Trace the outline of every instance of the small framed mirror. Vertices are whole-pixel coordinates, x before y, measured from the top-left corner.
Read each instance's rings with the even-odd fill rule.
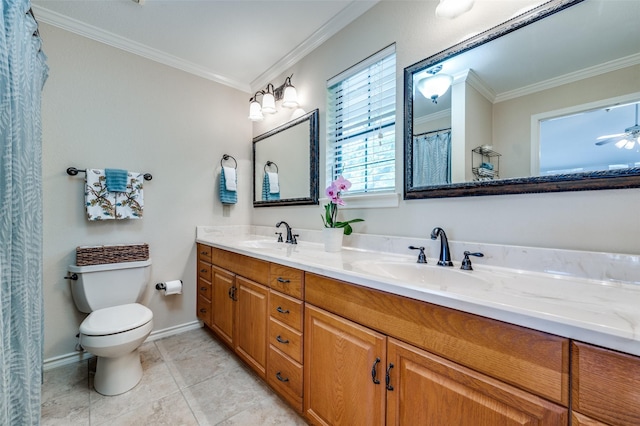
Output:
[[[319,111],[317,109],[252,139],[253,141],[253,207],[262,207],[318,204],[319,190]]]

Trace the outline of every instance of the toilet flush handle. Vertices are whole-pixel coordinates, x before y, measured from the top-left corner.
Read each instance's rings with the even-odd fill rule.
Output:
[[[78,275],[75,273],[73,273],[69,276],[62,277],[65,279],[72,280],[78,280]]]

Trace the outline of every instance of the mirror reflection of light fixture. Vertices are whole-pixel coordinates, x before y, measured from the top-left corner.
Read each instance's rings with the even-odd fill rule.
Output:
[[[431,75],[421,80],[417,84],[417,88],[426,99],[431,99],[433,103],[437,103],[437,99],[446,93],[453,81],[453,77],[446,74],[438,74],[441,70],[443,66],[439,65],[427,71]]]
[[[281,86],[274,88],[273,84],[269,83],[264,90],[258,91],[250,100],[250,108],[249,119],[253,121],[259,121],[264,119],[264,114],[275,114],[277,111],[276,102],[282,100],[282,106],[286,108],[298,108],[297,92],[291,81],[292,75],[285,79],[285,81]],[[260,104],[257,99],[258,95],[262,95],[262,103]]]
[[[436,8],[436,17],[442,18],[453,19],[465,13],[470,10],[473,6],[475,0],[440,0],[440,2]]]

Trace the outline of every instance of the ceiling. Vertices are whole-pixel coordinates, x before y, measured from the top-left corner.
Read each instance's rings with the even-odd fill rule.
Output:
[[[39,22],[44,22],[238,89],[250,93],[260,89],[320,44],[372,7],[379,0],[141,0],[141,4],[128,0],[32,0],[34,13]]]

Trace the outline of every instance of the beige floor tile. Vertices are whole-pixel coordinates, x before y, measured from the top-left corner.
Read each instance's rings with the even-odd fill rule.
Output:
[[[164,358],[171,373],[181,389],[204,381],[225,371],[241,368],[241,363],[231,352],[208,333],[198,332],[188,332],[174,338],[169,338],[156,341],[156,345]]]
[[[260,401],[269,398],[272,394],[260,380],[243,368],[223,372],[207,380],[183,389],[182,392],[195,415],[201,425],[215,425],[227,419],[236,415]]]
[[[78,393],[88,397],[89,396],[88,371],[87,361],[84,361],[67,365],[44,372],[41,396],[42,404],[54,399],[59,398],[62,396],[66,396],[70,393]]]
[[[302,418],[276,396],[273,395],[260,401],[236,415],[224,421],[217,424],[217,426],[248,426],[255,425],[266,426],[270,425],[285,426],[302,426],[307,424]]]
[[[52,399],[42,404],[41,409],[41,425],[46,426],[66,426],[71,425],[78,426],[90,424],[90,415],[89,395],[87,390],[87,394],[83,397],[79,392],[72,392],[64,396]]]
[[[140,426],[144,425],[155,426],[197,426],[198,423],[180,391],[160,399],[151,402],[115,418],[106,420],[104,423],[92,423],[92,426],[99,426],[102,424],[107,424],[116,426],[121,425],[133,425]]]

